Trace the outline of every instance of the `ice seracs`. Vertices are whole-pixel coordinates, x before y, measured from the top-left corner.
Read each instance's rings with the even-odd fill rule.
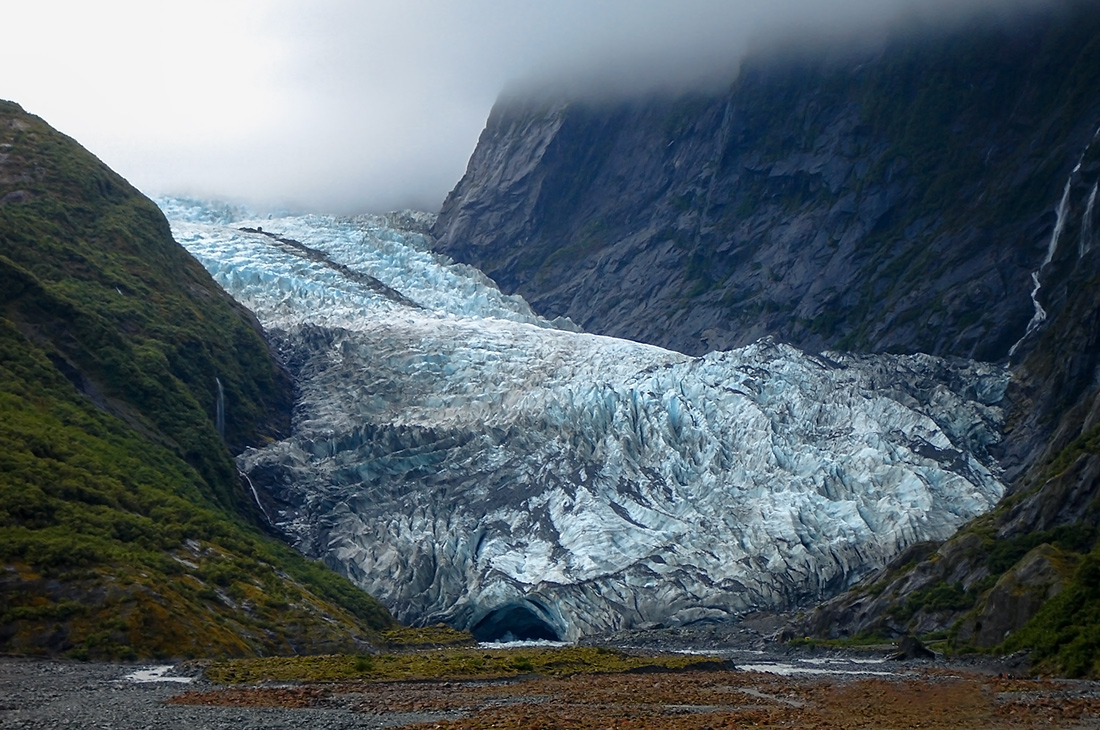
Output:
[[[573,639],[595,631],[718,618],[757,608],[787,607],[837,591],[876,568],[913,541],[946,538],[963,522],[990,508],[1004,491],[987,448],[997,441],[1007,371],[985,364],[928,357],[812,355],[766,340],[743,349],[693,358],[655,347],[577,332],[537,317],[521,299],[503,295],[479,272],[436,256],[416,218],[288,216],[259,219],[189,201],[161,201],[177,237],[232,295],[255,311],[299,382],[293,436],[238,457],[239,466],[267,497],[274,521],[308,554],[321,558],[385,602],[400,620],[417,623],[446,622],[473,630],[481,638]],[[361,282],[372,276],[410,301],[404,304]],[[278,237],[324,253],[312,257]]]

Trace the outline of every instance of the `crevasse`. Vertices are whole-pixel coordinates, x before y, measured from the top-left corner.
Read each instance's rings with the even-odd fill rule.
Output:
[[[771,341],[696,358],[654,347],[585,333],[540,318],[518,297],[502,295],[480,272],[432,254],[424,220],[409,214],[388,217],[256,216],[243,211],[194,201],[162,200],[176,237],[232,295],[255,312],[299,382],[292,437],[239,456],[238,465],[278,508],[270,517],[300,549],[333,565],[386,603],[400,620],[471,627],[482,636],[574,639],[589,632],[721,618],[758,608],[786,608],[842,589],[915,541],[946,538],[963,522],[990,508],[1004,491],[987,448],[997,441],[1007,372],[991,365],[923,356],[810,355]],[[411,304],[387,298],[359,280],[364,274],[401,293]],[[268,233],[326,254],[312,258]]]

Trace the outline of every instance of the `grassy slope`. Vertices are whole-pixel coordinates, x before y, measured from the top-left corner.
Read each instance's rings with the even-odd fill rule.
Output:
[[[373,632],[393,623],[384,608],[346,581],[262,533],[253,520],[251,498],[241,487],[230,452],[274,436],[286,427],[291,391],[286,376],[275,366],[255,324],[171,238],[166,221],[154,205],[78,145],[11,103],[0,103],[0,469],[0,651],[122,657],[236,655],[363,649]],[[224,442],[215,428],[216,377],[224,384],[227,405]]]

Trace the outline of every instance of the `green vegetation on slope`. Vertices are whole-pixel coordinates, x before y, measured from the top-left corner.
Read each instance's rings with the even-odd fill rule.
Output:
[[[272,681],[333,681],[353,679],[390,680],[488,679],[531,674],[558,676],[586,673],[614,673],[657,669],[674,670],[724,667],[728,664],[721,659],[696,655],[670,654],[651,656],[636,655],[609,648],[570,646],[571,647],[510,649],[452,648],[374,656],[328,656],[231,660],[214,663],[205,670],[206,678],[218,683],[233,684]]]
[[[938,640],[937,649],[958,652],[1009,653],[1028,650],[1034,671],[1072,677],[1100,677],[1100,502],[1095,475],[1100,471],[1100,426],[1095,426],[1033,469],[1036,486],[1007,497],[994,511],[971,522],[937,550],[923,550],[917,559],[884,572],[876,581],[864,584],[823,607],[824,614],[813,617],[809,630],[819,635],[836,635],[836,626],[857,613],[868,617],[842,631],[862,640],[883,641],[907,633],[918,634],[927,641]]]
[[[1005,651],[1030,650],[1033,660],[1039,669],[1073,677],[1100,677],[1100,548],[1093,550],[1082,558],[1069,583],[1060,593],[1045,603],[1032,620],[1019,632],[1009,637],[1001,648]]]
[[[362,650],[393,620],[378,603],[329,570],[307,560],[258,529],[252,497],[242,487],[230,452],[272,437],[287,426],[291,392],[288,379],[274,363],[252,317],[219,289],[197,262],[172,240],[166,221],[155,206],[78,145],[11,103],[0,102],[0,419],[0,651],[67,654],[82,657],[168,657]],[[218,381],[225,390],[224,441],[215,424]]]
[[[1074,468],[1100,456],[1100,424],[1075,439],[1053,457],[1045,469],[1042,490],[1070,477],[1092,494],[1082,513],[1075,515],[1076,521],[1047,532],[1023,535],[1032,542],[1040,540],[1062,549],[1064,563],[1072,567],[1069,578],[1059,592],[1044,604],[1021,630],[1007,638],[999,648],[1003,651],[1030,650],[1033,660],[1039,669],[1073,677],[1100,677],[1100,538],[1100,498],[1094,476],[1091,484],[1073,474]]]

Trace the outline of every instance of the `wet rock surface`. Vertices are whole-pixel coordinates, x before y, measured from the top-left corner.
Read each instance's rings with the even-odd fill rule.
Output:
[[[1100,110],[1089,90],[1095,86],[1096,48],[1090,44],[1100,22],[1094,3],[1074,3],[1075,17],[1039,14],[1020,27],[972,27],[939,38],[897,39],[873,50],[835,57],[809,52],[800,60],[748,59],[726,93],[598,103],[505,95],[498,101],[464,176],[445,202],[434,230],[442,252],[484,270],[507,291],[519,293],[543,314],[569,316],[588,330],[648,342],[693,354],[744,345],[766,334],[810,350],[832,348],[953,355],[993,361],[1003,360],[1032,317],[1030,276],[1044,258],[1063,182],[1096,128]]]

